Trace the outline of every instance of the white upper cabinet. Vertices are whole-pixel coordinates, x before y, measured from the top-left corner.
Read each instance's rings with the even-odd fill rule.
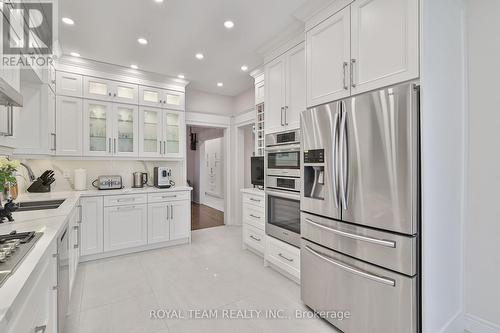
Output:
[[[274,60],[265,66],[265,103],[266,111],[265,132],[267,133],[281,131],[284,125],[284,109],[286,101],[285,96],[286,88],[285,84],[286,58],[282,56]]]
[[[148,106],[165,108],[177,110],[184,110],[185,102],[185,98],[184,93],[168,90],[143,86],[139,86],[139,104],[143,106]]]
[[[163,127],[162,123],[163,113],[163,109],[148,107],[140,107],[139,112],[139,155],[142,157],[161,157],[163,152]]]
[[[168,110],[170,111],[164,111],[163,118],[164,149],[163,153],[166,157],[179,158],[183,156],[182,151],[182,147],[181,143],[184,136],[183,134],[184,132],[182,124],[184,124],[184,114],[179,112]]]
[[[65,156],[81,156],[83,149],[83,138],[82,134],[83,124],[83,116],[82,99],[73,97],[61,96],[57,96],[56,119],[56,131],[57,135],[56,140],[56,155]]]
[[[350,92],[349,75],[350,51],[350,8],[349,6],[317,25],[306,33],[307,85],[307,106],[309,107],[322,104],[349,96]]]
[[[284,122],[287,129],[294,129],[300,127],[300,113],[306,109],[306,80],[305,57],[305,53],[304,44],[301,44],[290,51],[287,57],[287,74],[286,87],[287,91],[286,96],[286,102],[284,116]]]
[[[57,95],[60,95],[76,97],[83,97],[83,79],[82,75],[77,74],[58,71],[56,75],[56,89]]]
[[[112,154],[113,141],[112,128],[113,123],[112,108],[112,103],[103,101],[91,100],[84,100],[84,127],[83,131],[84,145],[84,156],[108,156]]]
[[[116,102],[123,103],[138,104],[138,85],[123,82],[115,81],[92,77],[86,76],[84,78],[84,96],[85,98]]]
[[[351,4],[351,52],[352,74],[353,80],[351,84],[353,94],[359,93],[413,79],[419,76],[419,31],[418,16],[419,11],[418,0],[357,0]]]
[[[305,110],[306,106],[305,79],[305,59],[304,44],[301,43],[269,63],[265,67],[265,99],[266,111],[265,132],[270,133],[299,128],[300,124],[299,118],[301,111]]]
[[[259,104],[264,103],[265,93],[265,85],[264,76],[263,74],[255,78],[255,105]]]
[[[418,0],[357,0],[312,28],[306,32],[307,104],[310,107],[340,99],[350,96],[417,78],[419,74],[419,25],[418,21],[419,13]]]

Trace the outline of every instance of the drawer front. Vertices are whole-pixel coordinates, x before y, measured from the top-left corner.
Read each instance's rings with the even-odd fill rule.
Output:
[[[244,193],[246,194],[243,194],[243,200],[242,198],[243,204],[249,204],[257,206],[264,208],[265,206],[265,197],[263,196],[254,195],[248,194]]]
[[[243,240],[246,245],[256,250],[262,254],[264,253],[265,245],[265,235],[264,231],[253,227],[249,225],[245,225],[243,228]]]
[[[148,202],[151,203],[170,201],[187,200],[191,199],[190,198],[190,193],[188,192],[165,192],[161,193],[149,193],[148,196]]]
[[[347,319],[339,320],[332,318],[325,318],[344,332],[357,333],[397,333],[401,332],[412,333],[417,332],[417,300],[416,296],[417,286],[416,276],[412,278],[354,259],[302,239],[301,256],[301,297],[304,303],[316,311],[349,311],[351,316]]]
[[[251,205],[247,204],[243,206],[243,223],[251,225],[259,229],[264,230],[265,228],[265,214],[264,209]]]
[[[375,230],[320,217],[302,212],[301,215],[301,236],[306,239],[334,250],[365,261],[397,271],[404,274],[412,276],[416,274],[417,266],[416,262],[417,246],[417,238],[408,236],[398,235],[392,233]]]
[[[127,195],[105,196],[104,199],[104,206],[106,207],[113,206],[132,205],[143,204],[147,203],[147,196],[148,195],[144,194],[135,195],[137,194],[132,194],[131,195]]]
[[[272,237],[268,236],[266,238],[266,260],[270,261],[280,267],[294,275],[298,274],[300,271],[300,250],[297,248],[286,243],[280,241]]]

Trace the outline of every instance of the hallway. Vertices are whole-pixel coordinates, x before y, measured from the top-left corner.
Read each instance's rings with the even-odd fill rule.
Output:
[[[205,205],[192,202],[191,205],[191,215],[192,217],[191,230],[196,230],[220,226],[224,225],[224,212],[217,210]]]

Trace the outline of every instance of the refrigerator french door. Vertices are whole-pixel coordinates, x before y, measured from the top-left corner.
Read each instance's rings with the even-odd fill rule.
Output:
[[[413,84],[405,84],[361,95],[345,100],[310,109],[302,113],[303,149],[303,184],[301,209],[306,212],[380,229],[411,235],[417,234],[418,208],[418,118],[418,112],[412,112],[417,108],[418,99]]]

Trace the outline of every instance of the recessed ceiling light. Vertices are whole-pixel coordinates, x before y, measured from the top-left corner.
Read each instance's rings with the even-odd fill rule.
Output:
[[[247,71],[248,69],[249,68],[245,65],[241,66],[241,68],[242,71]]]
[[[71,52],[70,55],[74,57],[80,57],[80,54],[76,52]]]
[[[204,58],[204,55],[201,53],[197,53],[195,56],[196,58],[200,60]]]
[[[218,82],[217,85],[218,87],[222,87],[223,85],[223,83],[222,82]]]
[[[138,66],[134,64],[130,65],[131,68],[136,70],[137,68],[138,70]]]
[[[182,74],[180,74],[179,73],[178,78],[183,79],[186,77]]]
[[[155,2],[160,3],[161,3],[165,0],[155,0]]]
[[[62,20],[63,23],[70,25],[74,25],[75,21],[70,18],[66,17],[63,17]]]
[[[148,44],[148,41],[144,38],[138,38],[137,40],[139,44],[144,45]]]
[[[232,29],[234,26],[234,22],[233,22],[229,20],[227,21],[225,21],[224,24],[225,28],[230,29]]]

